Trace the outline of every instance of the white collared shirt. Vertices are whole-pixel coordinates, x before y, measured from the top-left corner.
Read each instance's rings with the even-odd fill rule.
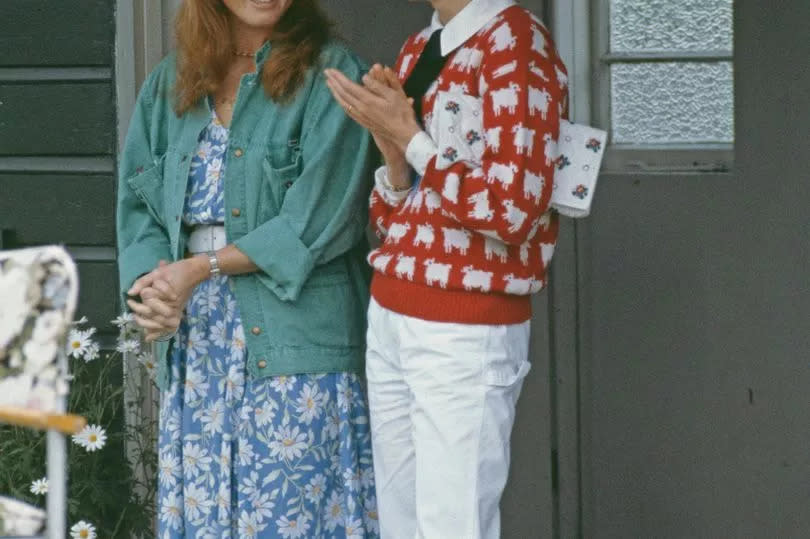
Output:
[[[440,28],[444,29],[441,38],[441,56],[446,56],[459,47],[479,31],[496,16],[509,7],[516,5],[515,0],[473,0],[445,25],[440,22],[438,12],[434,11],[430,27],[431,34]]]
[[[441,55],[446,56],[461,46],[483,28],[500,13],[516,4],[515,0],[473,0],[445,25],[441,23],[438,12],[434,11],[429,29],[425,33],[426,37],[443,28],[441,39]],[[427,132],[421,130],[411,140],[406,150],[406,159],[419,175],[423,175],[430,160],[437,152],[436,144]],[[405,199],[408,195],[408,191],[398,191],[393,188],[388,180],[387,167],[383,166],[376,171],[375,180],[378,190],[389,203],[396,203]]]

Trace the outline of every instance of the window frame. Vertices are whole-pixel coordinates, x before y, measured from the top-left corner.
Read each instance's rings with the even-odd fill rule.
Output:
[[[603,165],[603,171],[622,171],[646,173],[691,172],[714,172],[721,173],[731,171],[734,163],[734,143],[704,143],[616,144],[612,142],[611,77],[611,65],[618,63],[685,62],[731,62],[733,69],[734,58],[733,51],[710,51],[706,50],[666,52],[626,52],[616,53],[610,51],[610,0],[590,0],[589,21],[574,20],[574,36],[577,43],[588,43],[591,51],[592,91],[591,111],[594,124],[609,132],[608,143]],[[563,3],[567,0],[554,0],[558,3]]]

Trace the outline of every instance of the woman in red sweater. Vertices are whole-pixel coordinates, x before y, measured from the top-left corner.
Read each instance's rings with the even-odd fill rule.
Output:
[[[549,208],[560,119],[567,115],[567,75],[547,29],[536,17],[510,0],[431,0],[435,11],[431,26],[407,39],[393,71],[375,67],[359,86],[333,70],[327,72],[329,86],[348,114],[372,132],[386,162],[377,172],[370,203],[372,223],[383,244],[368,257],[375,270],[369,316],[367,368],[377,491],[382,537],[499,537],[499,501],[508,475],[509,445],[517,398],[529,367],[528,352],[532,294],[543,289],[558,230],[557,216]]]

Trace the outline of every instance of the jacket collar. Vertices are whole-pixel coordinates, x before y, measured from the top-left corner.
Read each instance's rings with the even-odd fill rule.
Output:
[[[509,7],[516,5],[515,0],[473,0],[445,25],[440,22],[438,12],[434,12],[430,27],[431,34],[440,28],[444,28],[441,38],[441,53],[444,57],[463,44],[485,26],[496,16]]]

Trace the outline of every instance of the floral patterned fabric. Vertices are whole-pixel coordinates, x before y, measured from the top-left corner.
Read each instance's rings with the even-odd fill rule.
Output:
[[[361,380],[353,373],[337,373],[251,379],[247,376],[244,332],[236,301],[225,275],[202,283],[192,295],[171,356],[171,382],[161,401],[159,453],[159,538],[379,538],[367,406]],[[210,224],[224,221],[222,180],[229,132],[215,117],[201,136],[198,154],[193,158],[183,219],[188,224]]]

